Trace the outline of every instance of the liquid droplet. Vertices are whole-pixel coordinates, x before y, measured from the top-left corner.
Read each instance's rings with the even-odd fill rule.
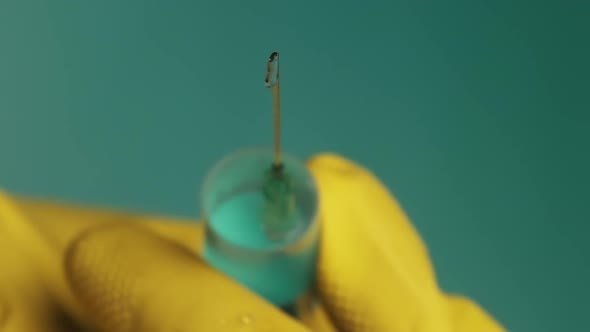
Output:
[[[253,323],[254,322],[254,318],[249,314],[245,314],[240,317],[240,319],[241,323],[245,325],[249,325]]]

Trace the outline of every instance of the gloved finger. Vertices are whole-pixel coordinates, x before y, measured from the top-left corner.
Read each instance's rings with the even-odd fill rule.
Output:
[[[360,166],[334,155],[323,155],[310,160],[309,166],[319,186],[322,224],[322,233],[318,272],[318,287],[323,301],[338,328],[343,331],[384,331],[388,332],[405,331],[452,331],[454,325],[452,312],[445,295],[439,290],[426,248],[416,231],[395,199],[372,174]],[[488,323],[491,319],[486,317],[486,326],[497,325]],[[471,329],[480,331],[475,325]]]
[[[45,292],[42,296],[51,297],[53,307],[47,310],[54,314],[63,311],[60,316],[68,317],[77,322],[83,322],[87,320],[87,315],[76,302],[64,275],[63,268],[63,258],[67,247],[81,232],[94,226],[110,222],[133,223],[141,223],[154,230],[166,238],[171,239],[195,252],[200,246],[202,238],[202,225],[188,222],[180,219],[137,215],[104,209],[90,209],[90,208],[24,198],[14,198],[5,194],[0,196],[0,213],[4,218],[4,223],[0,223],[0,234],[3,227],[6,234],[11,234],[15,240],[26,253],[26,260],[32,262],[36,270],[30,272],[30,276],[35,276],[35,285],[28,288],[40,287]],[[34,304],[28,304],[24,307],[30,307]],[[3,264],[0,260],[0,271]]]
[[[63,256],[69,244],[82,232],[89,228],[105,223],[117,222],[122,223],[141,224],[163,237],[181,245],[190,251],[196,253],[202,248],[203,238],[203,223],[182,219],[158,216],[149,216],[125,213],[104,209],[93,209],[88,207],[76,206],[55,202],[51,202],[21,198],[15,201],[23,214],[58,252]],[[314,331],[331,332],[335,331],[326,315],[325,311],[320,305],[304,309],[299,320]],[[56,269],[60,266],[61,262],[56,260],[54,264]],[[79,316],[77,320],[83,320]]]
[[[68,279],[77,298],[95,315],[97,324],[107,331],[283,331],[308,331],[305,327],[236,283],[210,268],[186,249],[171,242],[140,226],[121,223],[111,223],[92,228],[84,232],[68,249],[65,263]]]
[[[0,191],[0,331],[67,331],[71,326],[72,322],[68,320],[66,312],[77,312],[74,299],[68,291],[60,264],[61,256],[57,253],[38,230],[25,217],[16,202],[7,195]]]

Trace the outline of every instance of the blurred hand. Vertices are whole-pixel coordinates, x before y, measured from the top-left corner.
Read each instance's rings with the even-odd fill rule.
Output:
[[[426,248],[404,213],[382,184],[363,168],[335,155],[320,155],[307,163],[320,188],[322,235],[317,280],[317,288],[322,305],[311,306],[298,322],[210,267],[200,259],[198,253],[202,243],[202,223],[78,208],[23,200],[0,194],[0,331],[178,331],[382,331],[386,332],[409,331],[422,332],[505,331],[476,304],[465,298],[444,294],[438,287]]]

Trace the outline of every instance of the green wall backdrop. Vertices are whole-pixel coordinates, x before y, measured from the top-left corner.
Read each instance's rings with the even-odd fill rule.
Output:
[[[430,247],[441,284],[447,291],[460,292],[476,299],[512,331],[589,331],[590,295],[590,193],[590,69],[590,7],[587,1],[313,1],[250,1],[62,0],[0,0],[0,188],[18,194],[169,215],[193,217],[198,215],[197,192],[206,170],[226,153],[244,146],[270,144],[271,93],[263,87],[265,57],[275,49],[281,52],[285,148],[305,158],[320,151],[336,151],[371,168],[398,197]]]

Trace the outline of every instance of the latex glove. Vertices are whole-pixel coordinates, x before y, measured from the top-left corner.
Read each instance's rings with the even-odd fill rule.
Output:
[[[202,226],[168,218],[146,217],[15,200],[5,195],[0,199],[0,331],[41,331],[87,330],[95,326],[107,331],[332,331],[454,331],[503,331],[502,327],[474,303],[464,298],[444,294],[437,285],[425,246],[395,200],[379,182],[365,169],[333,155],[324,155],[311,159],[309,166],[318,183],[321,203],[322,236],[317,279],[317,287],[324,307],[314,307],[298,323],[242,287],[210,268],[196,256],[202,240]],[[77,326],[66,320],[55,317],[72,317]]]

